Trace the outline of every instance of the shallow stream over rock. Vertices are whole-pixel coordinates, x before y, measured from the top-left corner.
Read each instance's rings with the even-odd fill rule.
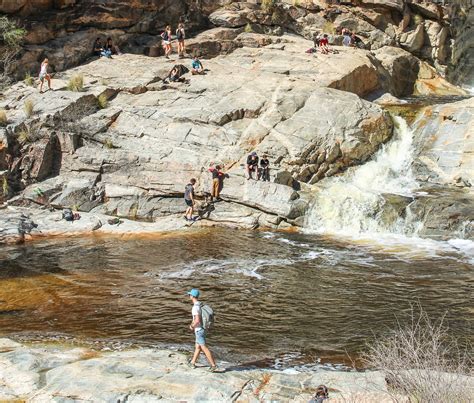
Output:
[[[282,368],[293,366],[308,368],[327,363],[331,365],[348,364],[374,335],[385,333],[395,326],[396,317],[402,322],[409,317],[411,304],[421,304],[432,317],[437,318],[445,314],[453,333],[465,340],[472,339],[474,318],[472,247],[470,241],[439,242],[412,238],[346,241],[308,234],[190,228],[187,233],[132,239],[93,237],[49,240],[17,246],[3,246],[0,251],[0,335],[20,340],[44,340],[77,342],[118,349],[131,345],[179,347],[191,349],[192,335],[187,328],[190,320],[190,302],[185,296],[186,289],[196,287],[202,290],[204,300],[214,307],[217,317],[216,327],[209,339],[219,358],[234,363]]]

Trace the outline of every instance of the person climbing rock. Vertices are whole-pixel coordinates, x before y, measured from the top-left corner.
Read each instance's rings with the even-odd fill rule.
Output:
[[[192,368],[196,368],[196,363],[201,352],[204,353],[211,366],[209,370],[212,372],[217,372],[217,366],[211,352],[206,345],[206,324],[204,318],[209,318],[208,311],[204,312],[205,308],[211,309],[207,306],[203,306],[199,300],[200,292],[196,289],[191,289],[187,293],[193,305],[192,310],[192,321],[189,327],[195,334],[195,350],[192,358],[189,362],[189,366]]]
[[[259,159],[256,152],[252,152],[247,158],[246,164],[246,168],[247,180],[252,179],[252,174],[254,171],[255,175],[255,179],[258,180],[258,167]]]
[[[188,184],[185,187],[184,197],[185,203],[187,207],[184,218],[188,221],[193,221],[193,216],[192,218],[194,203],[195,205],[194,194],[194,186],[196,182],[196,179],[192,178]]]

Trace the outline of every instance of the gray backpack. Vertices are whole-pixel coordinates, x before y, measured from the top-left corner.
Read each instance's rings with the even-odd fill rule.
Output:
[[[214,312],[212,308],[208,305],[201,304],[201,320],[202,326],[206,331],[211,329],[213,327],[215,319]]]

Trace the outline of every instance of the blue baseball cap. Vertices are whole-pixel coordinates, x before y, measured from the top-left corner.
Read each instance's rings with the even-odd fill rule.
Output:
[[[189,295],[193,297],[198,298],[200,294],[199,290],[195,289],[191,289],[191,290],[187,292],[187,295]]]

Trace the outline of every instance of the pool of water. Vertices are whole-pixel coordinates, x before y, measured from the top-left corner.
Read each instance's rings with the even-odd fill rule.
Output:
[[[465,253],[465,242],[442,243],[418,240],[340,241],[315,235],[234,230],[214,228],[146,239],[92,238],[41,241],[25,245],[0,247],[0,335],[23,340],[47,339],[54,340],[70,339],[91,343],[97,342],[117,348],[130,345],[192,347],[193,337],[189,329],[191,305],[184,292],[193,287],[201,289],[203,299],[216,310],[216,326],[208,341],[219,357],[229,361],[281,367],[317,363],[345,364],[354,359],[372,338],[393,329],[397,318],[402,322],[409,317],[412,304],[420,304],[434,318],[445,315],[452,332],[464,340],[472,341],[474,317],[474,273],[471,256]]]

